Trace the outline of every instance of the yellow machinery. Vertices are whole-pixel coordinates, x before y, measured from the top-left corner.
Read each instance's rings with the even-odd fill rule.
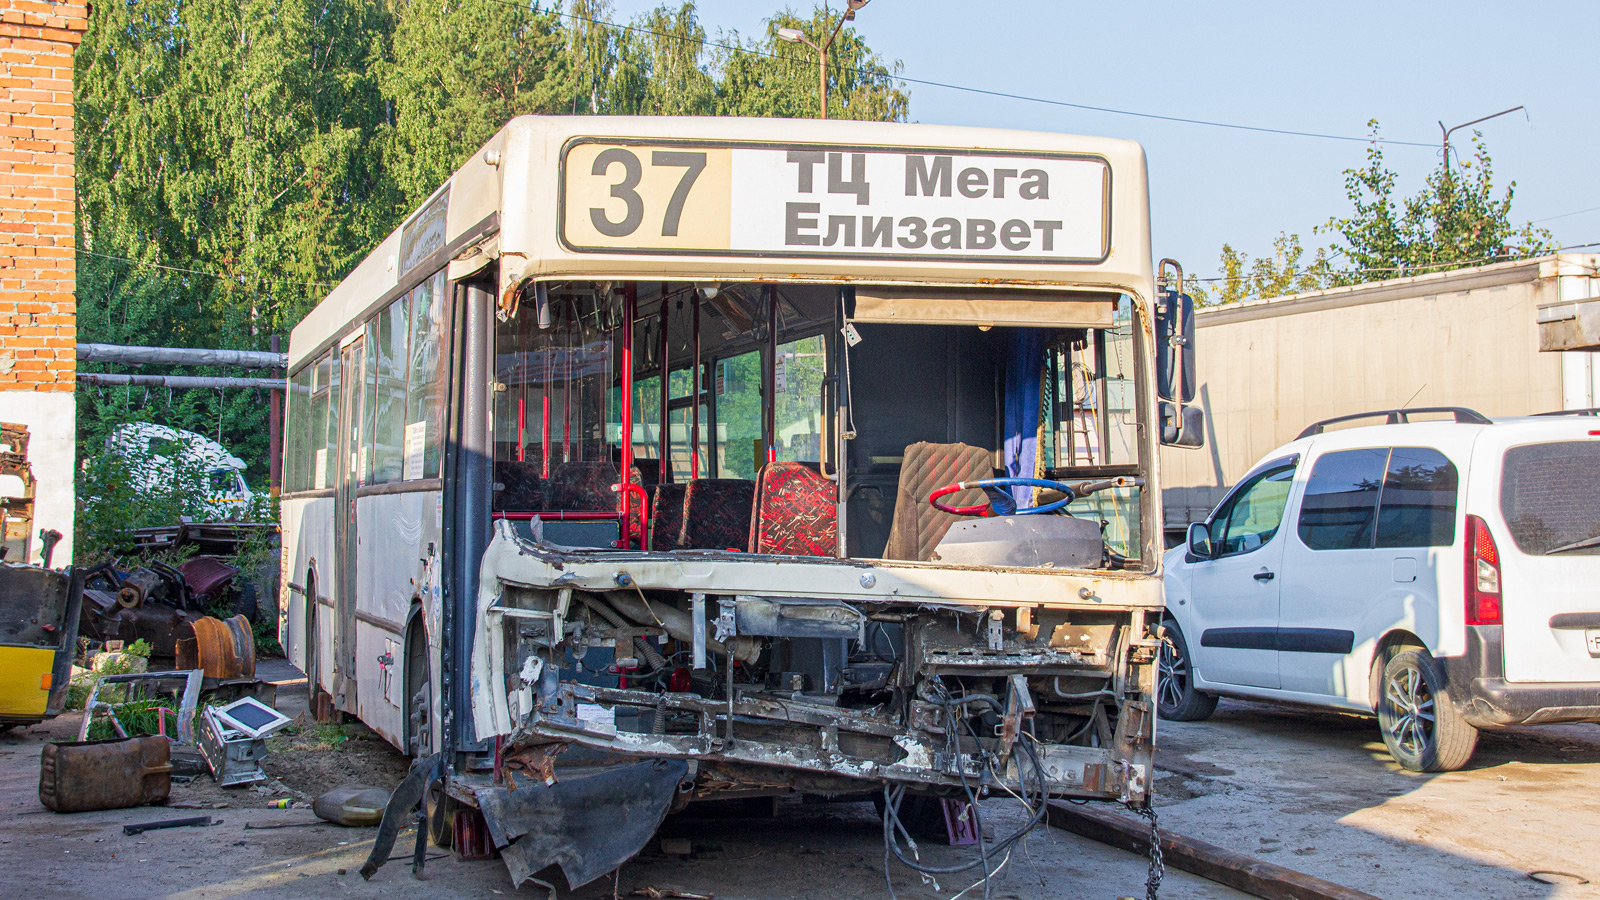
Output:
[[[82,575],[69,568],[64,572],[35,566],[0,563],[0,728],[36,723],[59,714],[65,703],[77,635],[83,584]]]

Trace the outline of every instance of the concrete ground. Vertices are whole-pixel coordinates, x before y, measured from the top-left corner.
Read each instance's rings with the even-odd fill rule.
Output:
[[[1483,732],[1469,769],[1423,776],[1401,770],[1386,753],[1374,719],[1224,700],[1211,720],[1199,723],[1159,723],[1157,736],[1161,822],[1170,829],[1386,898],[1600,898],[1600,724],[1561,725]],[[1573,874],[1593,884],[1543,884],[1528,876],[1537,869]]]
[[[1549,886],[1527,879],[1529,869],[1560,870],[1600,878],[1600,726],[1563,726],[1490,735],[1471,771],[1427,778],[1400,773],[1383,753],[1371,720],[1225,701],[1209,723],[1160,724],[1161,820],[1169,828],[1388,898],[1452,896],[1535,900],[1600,897],[1594,886]],[[0,737],[0,872],[10,875],[4,894],[38,900],[273,897],[544,897],[537,887],[514,891],[500,862],[457,863],[445,855],[429,860],[425,881],[414,880],[404,862],[394,861],[368,883],[355,874],[370,846],[373,831],[324,825],[248,830],[246,824],[302,822],[310,811],[261,808],[295,788],[320,789],[341,772],[390,787],[404,766],[394,753],[350,728],[347,741],[307,728],[265,765],[279,780],[267,791],[217,789],[206,777],[173,788],[173,805],[228,804],[218,809],[138,809],[67,815],[50,814],[37,801],[38,755],[45,741],[76,736],[76,715]],[[620,897],[645,886],[727,898],[886,897],[881,826],[868,803],[805,804],[785,801],[776,818],[670,819],[663,834],[689,838],[693,852],[687,858],[662,856],[655,844],[622,869],[615,886]],[[1043,827],[1026,840],[992,885],[993,898],[1114,898],[1144,895],[1145,860]],[[958,875],[942,879],[938,890],[897,866],[894,885],[899,898],[951,898],[972,882]],[[1182,873],[1169,871],[1163,897],[1210,900],[1244,895]],[[262,675],[281,682],[279,706],[292,715],[302,707],[303,682],[282,662],[263,665]],[[220,824],[123,836],[121,824],[207,813]],[[988,827],[1004,833],[1016,814],[993,800],[985,808]],[[564,895],[593,900],[613,896],[610,878]],[[932,857],[950,857],[948,848],[923,848]],[[395,853],[410,848],[409,832]]]

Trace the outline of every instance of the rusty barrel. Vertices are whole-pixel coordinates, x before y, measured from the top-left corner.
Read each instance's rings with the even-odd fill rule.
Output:
[[[177,670],[203,669],[207,678],[229,679],[254,677],[255,667],[255,650],[251,625],[245,616],[237,615],[226,620],[204,617],[178,625],[175,652]]]
[[[50,743],[44,747],[41,757],[39,799],[45,807],[59,813],[123,808],[165,802],[169,796],[171,780],[170,741],[160,735],[103,741]]]

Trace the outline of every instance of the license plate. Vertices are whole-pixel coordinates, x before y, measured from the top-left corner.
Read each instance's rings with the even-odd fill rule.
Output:
[[[1591,656],[1600,657],[1600,629],[1587,629],[1586,635],[1588,650]]]

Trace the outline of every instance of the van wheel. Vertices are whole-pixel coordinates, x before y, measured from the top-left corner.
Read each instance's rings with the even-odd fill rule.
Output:
[[[1194,685],[1191,658],[1181,630],[1173,619],[1164,621],[1164,636],[1158,661],[1157,692],[1157,709],[1161,718],[1176,721],[1200,721],[1212,716],[1218,701],[1217,695],[1197,690]]]
[[[1441,667],[1425,649],[1409,648],[1395,654],[1385,666],[1377,710],[1384,741],[1393,758],[1405,769],[1421,772],[1453,771],[1466,765],[1474,751],[1479,732],[1461,717],[1447,689]]]

